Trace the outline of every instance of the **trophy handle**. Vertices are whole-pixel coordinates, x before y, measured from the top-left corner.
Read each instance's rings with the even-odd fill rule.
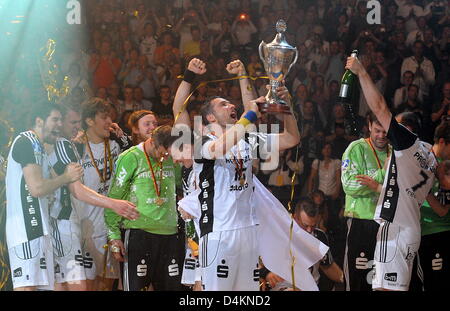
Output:
[[[298,59],[298,53],[299,55],[297,48],[295,48],[295,58],[294,60],[290,65],[286,74],[287,75],[290,71],[293,66],[294,66]]]
[[[259,46],[259,56],[265,68],[265,69],[267,73],[267,68],[265,59],[264,58],[265,54],[264,56],[264,48],[266,47],[266,43],[263,41],[262,40]]]

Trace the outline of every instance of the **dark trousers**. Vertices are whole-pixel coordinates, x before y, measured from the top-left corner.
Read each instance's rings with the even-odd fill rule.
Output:
[[[376,240],[379,224],[372,220],[368,220],[352,218],[348,218],[347,223],[347,233],[346,246],[344,258],[344,270],[346,282],[346,291],[372,291],[372,277],[374,266],[373,262],[376,245]]]
[[[417,264],[414,265],[410,287],[410,291],[419,291],[423,290],[428,291],[449,291],[450,287],[449,279],[450,275],[450,271],[449,267],[450,261],[450,249],[449,245],[450,237],[450,231],[441,232],[422,236],[419,250],[417,258]]]
[[[154,234],[138,229],[127,229],[122,232],[122,240],[124,244],[126,252],[126,261],[121,264],[121,274],[125,291],[145,291],[152,287],[155,291],[181,290],[186,288],[181,284],[181,280],[185,251],[184,236],[176,234],[172,235],[164,235]]]

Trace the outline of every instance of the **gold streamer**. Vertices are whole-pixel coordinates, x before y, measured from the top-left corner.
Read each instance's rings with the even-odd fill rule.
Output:
[[[52,39],[48,39],[46,46],[40,51],[45,50],[45,54],[39,62],[42,81],[47,92],[48,100],[51,101],[62,98],[68,95],[70,90],[69,83],[69,76],[64,76],[63,80],[60,87],[58,87],[58,73],[59,73],[57,65],[54,63],[53,56],[56,50],[56,42]]]
[[[296,259],[292,252],[291,244],[292,244],[294,220],[293,214],[292,203],[294,198],[295,190],[295,186],[296,172],[295,170],[293,176],[292,174],[291,183],[291,191],[290,200],[288,203],[288,211],[291,217],[291,221],[289,234],[290,238],[289,243],[289,251],[291,259],[291,273],[293,289],[296,290],[295,281],[295,267]],[[295,163],[299,162],[298,161],[299,147],[299,144],[296,149],[296,152]]]

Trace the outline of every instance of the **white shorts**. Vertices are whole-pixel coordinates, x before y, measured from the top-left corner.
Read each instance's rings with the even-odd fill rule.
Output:
[[[381,289],[401,291],[408,291],[412,273],[413,262],[419,248],[421,236],[420,230],[398,226],[398,225],[386,221],[381,223],[379,229],[377,236],[377,240],[374,258],[375,270],[372,286],[373,290]]]
[[[188,246],[186,249],[186,253],[183,268],[181,283],[185,285],[194,285],[196,281],[201,281],[201,271],[200,267],[199,260],[192,255],[192,251]]]
[[[56,283],[75,282],[83,280],[86,280],[86,276],[84,266],[84,260],[81,245],[81,232],[79,224],[72,216],[70,220],[58,220],[51,218],[50,220],[52,228],[52,240],[55,265],[55,275]]]
[[[107,252],[104,246],[108,244],[107,243],[107,236],[93,237],[84,237],[82,246],[84,261],[84,267],[87,280],[95,280],[97,276],[113,279],[119,279],[120,269],[119,262],[115,260],[113,256],[109,247],[107,247]]]
[[[12,280],[14,289],[21,287],[37,287],[37,289],[46,290],[53,290],[55,281],[54,261],[53,256],[51,237],[48,234],[47,236],[43,236],[8,249],[11,272]]]
[[[259,291],[259,277],[258,262],[259,254],[257,244],[257,230],[255,225],[250,227],[233,230],[216,232],[212,232],[204,236],[200,239],[199,252],[203,286],[206,291]]]

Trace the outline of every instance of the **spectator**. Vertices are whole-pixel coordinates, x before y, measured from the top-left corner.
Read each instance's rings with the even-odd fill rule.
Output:
[[[420,91],[422,92],[423,96],[428,96],[430,87],[435,83],[435,72],[433,64],[430,60],[423,56],[424,49],[424,45],[422,41],[416,41],[413,45],[412,52],[413,50],[413,56],[404,59],[401,69],[402,76],[405,71],[409,70],[415,74],[414,84],[418,85]]]
[[[164,63],[165,55],[169,52],[170,52],[175,55],[180,55],[180,53],[178,49],[174,47],[173,42],[173,37],[171,33],[169,32],[165,32],[167,33],[162,34],[162,38],[161,45],[156,48],[154,57],[155,57],[154,61],[155,65],[159,65]]]
[[[393,104],[393,108],[396,109],[403,103],[407,101],[408,95],[408,87],[413,83],[414,79],[414,73],[410,71],[405,71],[403,74],[402,78],[402,82],[403,86],[397,89],[395,92]],[[419,89],[418,100],[422,101],[423,96]]]
[[[142,107],[143,110],[151,110],[153,104],[151,101],[144,99],[144,95],[143,90],[141,87],[138,86],[134,88],[133,95],[134,99],[136,103],[136,106],[141,107]]]
[[[153,26],[152,23],[147,23],[144,28],[143,36],[140,40],[139,46],[141,55],[145,55],[147,57],[148,63],[149,65],[154,66],[155,50],[156,52],[157,42],[155,36],[155,31]]]
[[[153,106],[153,112],[157,115],[158,119],[158,124],[163,125],[170,124],[172,121],[173,123],[172,98],[171,89],[166,85],[161,85],[159,92],[160,97],[158,101],[157,100]]]
[[[121,62],[119,59],[112,56],[111,45],[109,41],[105,40],[101,43],[100,55],[95,53],[91,55],[89,66],[90,72],[93,73],[93,80],[94,88],[105,87],[107,88],[109,85],[115,81],[117,73],[119,72],[121,66]]]
[[[235,19],[231,27],[231,32],[235,42],[236,46],[243,50],[247,50],[254,49],[249,45],[252,41],[252,35],[256,33],[257,31],[248,14],[239,14]]]
[[[201,35],[200,30],[198,26],[192,26],[190,30],[192,39],[191,40],[186,42],[183,47],[182,50],[183,56],[184,54],[185,59],[188,59],[192,57],[197,56],[200,54],[200,45]]]

